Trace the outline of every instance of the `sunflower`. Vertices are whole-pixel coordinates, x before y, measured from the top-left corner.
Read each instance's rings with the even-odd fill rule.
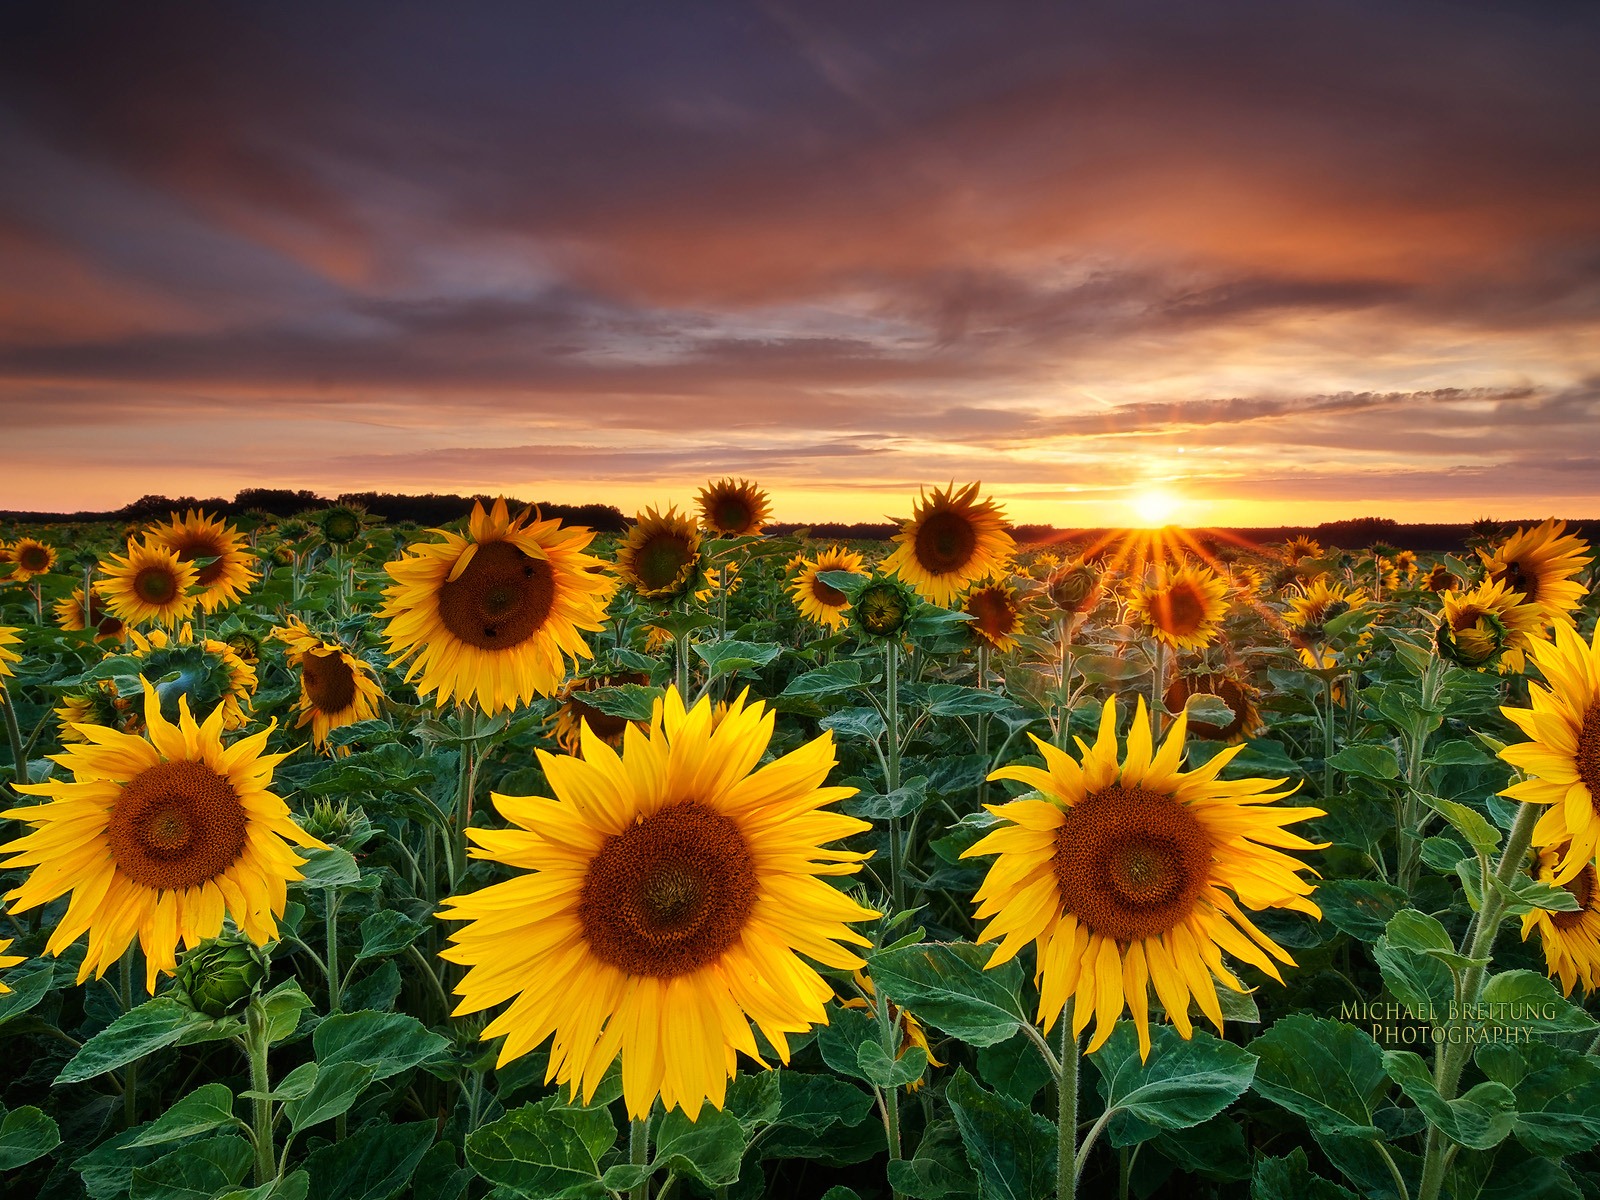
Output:
[[[548,721],[554,741],[568,754],[577,755],[581,753],[582,728],[587,725],[594,735],[615,749],[621,745],[624,732],[632,723],[625,718],[606,713],[583,700],[582,694],[600,688],[631,684],[648,685],[649,677],[642,673],[629,672],[615,675],[589,675],[570,679],[560,693],[558,706]]]
[[[829,571],[865,572],[864,559],[858,554],[840,546],[831,546],[812,559],[802,559],[798,576],[790,587],[790,593],[801,615],[811,621],[836,631],[843,627],[850,600],[845,593],[821,580],[818,576]]]
[[[0,627],[0,680],[13,676],[12,665],[21,662],[21,656],[10,647],[21,644],[20,631],[17,627]]]
[[[1411,550],[1400,550],[1393,556],[1393,565],[1404,581],[1409,582],[1415,578],[1418,572],[1417,555]]]
[[[337,504],[315,513],[315,522],[324,540],[330,545],[342,547],[352,544],[362,535],[367,510],[360,506],[345,504]]]
[[[92,592],[89,608],[89,620],[95,629],[95,641],[123,641],[127,632],[123,620],[111,612],[97,586]],[[57,601],[53,607],[59,628],[71,632],[85,631],[84,592],[83,587],[77,587],[70,596]]]
[[[230,732],[246,726],[258,681],[256,670],[241,659],[227,643],[209,638],[196,639],[191,626],[185,623],[175,636],[157,628],[146,634],[129,631],[133,645],[128,654],[140,661],[140,676],[153,679],[176,676],[171,686],[164,685],[159,689],[170,713],[174,700],[170,692],[194,696],[201,708],[220,703],[225,729]]]
[[[620,574],[641,598],[656,600],[674,600],[689,590],[699,570],[701,535],[692,523],[672,506],[663,514],[650,507],[638,516],[617,549],[616,562]]]
[[[1254,735],[1262,726],[1258,708],[1259,690],[1234,672],[1205,672],[1193,674],[1180,674],[1169,684],[1163,697],[1165,708],[1174,713],[1182,711],[1191,695],[1210,695],[1222,700],[1234,714],[1226,725],[1218,725],[1196,720],[1189,720],[1188,730],[1195,737],[1237,744]]]
[[[199,566],[196,579],[199,603],[207,614],[239,600],[260,577],[250,566],[252,555],[245,539],[223,520],[209,517],[194,509],[181,516],[174,513],[168,523],[152,526],[146,538],[172,550],[181,561],[210,560]]]
[[[1520,672],[1525,664],[1525,652],[1533,639],[1539,636],[1544,621],[1537,606],[1523,601],[1521,594],[1510,591],[1503,581],[1486,579],[1466,593],[1446,592],[1441,597],[1442,606],[1435,638],[1439,653],[1459,665],[1480,670],[1496,665],[1500,673]]]
[[[600,560],[584,552],[595,535],[585,527],[563,527],[558,520],[543,521],[532,511],[511,520],[503,497],[487,512],[475,502],[467,538],[439,529],[443,541],[413,544],[402,559],[385,566],[395,580],[378,615],[389,619],[386,634],[396,665],[412,659],[405,680],[420,677],[416,688],[421,696],[436,692],[439,703],[475,701],[489,714],[556,692],[566,673],[566,660],[592,657],[581,632],[600,630],[615,585]]]
[[[1437,594],[1460,589],[1461,579],[1443,564],[1438,564],[1433,567],[1422,585],[1426,590]]]
[[[1046,593],[1051,604],[1063,614],[1071,615],[1090,611],[1098,604],[1102,595],[1102,570],[1081,558],[1067,562],[1053,571],[1046,582]]]
[[[57,956],[87,931],[89,944],[76,981],[103,976],[137,935],[146,957],[146,989],[153,992],[158,973],[175,969],[178,945],[192,946],[221,932],[225,913],[259,946],[274,938],[286,902],[286,883],[302,877],[296,868],[304,861],[287,845],[322,846],[297,826],[284,802],[269,790],[274,768],[288,755],[263,753],[272,727],[224,747],[220,706],[200,725],[182,700],[177,724],[166,721],[154,688],[145,683],[145,737],[94,726],[79,727],[86,739],[54,757],[73,777],[17,787],[23,793],[47,798],[47,803],[12,809],[0,814],[35,826],[32,831],[0,848],[11,855],[0,866],[37,868],[7,896],[15,912],[35,908],[73,893],[45,948]]]
[[[1261,594],[1266,584],[1266,580],[1260,568],[1251,562],[1238,565],[1232,572],[1233,583],[1241,599],[1253,598]]]
[[[1503,707],[1500,711],[1532,740],[1503,748],[1498,756],[1529,776],[1499,793],[1519,801],[1551,806],[1534,827],[1533,844],[1540,847],[1566,846],[1554,882],[1565,885],[1593,860],[1600,841],[1600,628],[1588,645],[1570,626],[1556,624],[1553,642],[1534,641],[1528,651],[1549,686],[1530,682],[1530,709]]]
[[[1368,596],[1362,588],[1352,588],[1320,578],[1297,589],[1298,594],[1290,596],[1285,619],[1297,645],[1304,646],[1325,641],[1327,622],[1368,606]]]
[[[1323,554],[1323,548],[1316,540],[1304,535],[1298,535],[1285,542],[1283,556],[1285,563],[1293,564],[1304,558],[1321,558]]]
[[[445,901],[444,919],[466,921],[441,957],[466,966],[457,1016],[512,1001],[484,1030],[485,1039],[506,1035],[497,1059],[502,1066],[553,1037],[546,1076],[588,1100],[619,1053],[624,1096],[631,1117],[644,1118],[656,1097],[695,1120],[706,1101],[721,1109],[739,1050],[760,1062],[751,1020],[787,1063],[787,1036],[827,1022],[828,983],[800,955],[837,970],[858,970],[865,962],[841,943],[869,944],[847,924],[876,917],[823,877],[854,874],[865,855],[824,845],[868,829],[868,823],[826,810],[855,789],[823,785],[836,760],[830,732],[757,770],[773,733],[773,717],[763,704],[738,698],[715,728],[708,698],[686,711],[676,689],[656,702],[648,730],[627,729],[621,756],[587,730],[581,758],[537,752],[555,798],[493,796],[513,830],[469,829],[475,855],[524,869],[515,878]]]
[[[883,563],[883,571],[900,576],[929,602],[948,607],[967,585],[986,576],[1002,576],[1016,545],[1004,526],[1004,513],[993,500],[977,500],[979,482],[962,489],[933,490],[931,498],[924,492],[914,507],[912,517],[904,521],[900,532],[893,539],[899,546]]]
[[[1282,850],[1322,850],[1284,827],[1324,813],[1317,809],[1274,805],[1292,792],[1276,779],[1219,780],[1218,775],[1243,747],[1228,748],[1194,771],[1180,771],[1187,722],[1181,711],[1158,750],[1153,747],[1142,697],[1119,765],[1115,698],[1106,701],[1094,747],[1076,738],[1082,762],[1034,737],[1047,767],[1008,766],[989,776],[1030,784],[1039,794],[985,808],[1005,822],[962,855],[998,855],[976,897],[978,919],[990,919],[980,940],[1002,939],[987,966],[1008,962],[1029,941],[1036,942],[1040,998],[1039,1019],[1047,1033],[1071,997],[1078,997],[1072,1020],[1075,1036],[1096,1016],[1091,1052],[1103,1044],[1126,1007],[1136,1024],[1142,1059],[1149,1054],[1148,991],[1150,985],[1182,1036],[1193,1034],[1188,1012],[1191,995],[1220,1032],[1223,1018],[1213,979],[1238,992],[1247,990],[1223,962],[1223,951],[1282,982],[1272,960],[1293,966],[1291,957],[1252,923],[1242,909],[1290,909],[1321,918],[1300,872],[1312,869]]]
[[[76,727],[82,725],[98,725],[118,729],[124,725],[123,711],[118,702],[118,694],[115,684],[109,680],[97,680],[94,687],[86,692],[69,694],[63,697],[61,704],[53,710],[58,722],[58,737],[63,744],[87,740]]]
[[[1525,942],[1531,932],[1537,928],[1547,964],[1547,974],[1560,979],[1564,994],[1569,995],[1580,981],[1586,994],[1600,988],[1600,885],[1594,861],[1581,865],[1576,875],[1561,885],[1578,901],[1577,911],[1553,911],[1535,908],[1522,917],[1522,937]],[[1535,878],[1547,883],[1554,882],[1563,849],[1554,846],[1539,848]]]
[[[1574,625],[1573,612],[1583,600],[1586,587],[1574,578],[1591,560],[1587,555],[1588,545],[1575,535],[1565,534],[1565,523],[1551,519],[1532,529],[1519,529],[1494,549],[1479,551],[1489,578],[1504,583],[1540,610],[1544,624]]]
[[[168,626],[189,618],[199,600],[192,592],[199,574],[192,564],[179,559],[176,553],[164,545],[143,540],[136,543],[129,541],[126,556],[111,558],[103,568],[105,578],[98,586],[110,612],[130,626],[153,622]]]
[[[291,615],[288,626],[273,629],[272,636],[287,645],[287,662],[300,669],[301,685],[296,711],[300,714],[296,729],[310,724],[314,744],[320,749],[329,751],[328,736],[332,729],[376,718],[384,696],[372,666],[360,658],[350,654],[338,643],[328,641],[311,632],[298,618]],[[348,747],[342,747],[330,753],[349,754]]]
[[[11,946],[13,939],[0,939],[0,969],[6,968],[17,965],[25,961],[25,956],[6,954],[5,951]],[[0,995],[8,994],[13,990],[0,979]]]
[[[974,618],[966,624],[966,631],[978,644],[996,652],[1005,653],[1016,647],[1023,623],[1021,599],[1017,589],[1002,581],[989,580],[967,592],[962,604],[962,611]]]
[[[1206,566],[1187,566],[1156,583],[1136,588],[1129,602],[1128,621],[1144,629],[1148,636],[1176,649],[1201,650],[1217,638],[1226,608],[1227,585],[1225,581]]]
[[[769,498],[763,490],[749,480],[725,478],[710,483],[698,493],[697,498],[701,513],[701,528],[719,537],[732,537],[759,534],[770,513]]]
[[[645,624],[643,628],[645,653],[649,655],[657,655],[672,650],[674,646],[674,639],[672,634],[667,630],[653,624]]]
[[[10,578],[18,582],[29,582],[38,577],[50,573],[55,565],[57,557],[53,547],[34,538],[25,537],[18,540],[11,548],[10,559],[15,566]]]

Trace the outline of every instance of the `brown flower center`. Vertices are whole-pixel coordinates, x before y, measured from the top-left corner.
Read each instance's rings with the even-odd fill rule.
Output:
[[[1549,914],[1554,925],[1559,930],[1566,930],[1578,925],[1590,911],[1595,898],[1597,879],[1595,867],[1592,863],[1587,865],[1563,887],[1577,900],[1579,907],[1576,911],[1554,912]]]
[[[848,603],[848,597],[844,592],[824,582],[814,575],[811,581],[812,596],[820,603],[827,607],[836,608],[842,607]]]
[[[939,575],[958,571],[967,565],[974,556],[978,542],[977,533],[971,521],[962,514],[945,509],[930,514],[921,521],[916,530],[913,544],[915,557],[920,566],[931,575]]]
[[[992,645],[1015,632],[1018,621],[1018,611],[1004,591],[994,588],[986,588],[973,593],[966,602],[965,611],[977,619],[971,623],[972,630],[980,639]]]
[[[1505,583],[1508,589],[1522,594],[1525,602],[1531,603],[1536,602],[1539,590],[1539,576],[1537,572],[1527,570],[1519,560],[1512,560],[1499,569],[1490,572],[1491,580]]]
[[[1164,591],[1156,593],[1153,606],[1157,626],[1173,636],[1191,636],[1203,625],[1206,613],[1203,601],[1189,583],[1179,583]]]
[[[1591,806],[1600,815],[1600,703],[1590,705],[1584,714],[1578,731],[1574,762],[1575,769],[1581,781],[1589,790]]]
[[[140,600],[153,606],[165,606],[178,597],[179,581],[172,571],[163,564],[143,567],[136,575],[133,581],[133,590]]]
[[[555,572],[547,560],[531,557],[506,540],[480,543],[471,561],[456,579],[444,582],[439,589],[439,617],[447,629],[461,641],[481,649],[507,649],[524,643],[543,627],[555,600]]]
[[[758,882],[747,842],[733,821],[697,801],[686,801],[661,810],[608,840],[591,862],[580,894],[579,917],[585,938],[596,957],[629,974],[669,979],[714,963],[739,937],[756,900]]]
[[[671,588],[683,582],[686,568],[694,558],[694,550],[684,538],[669,531],[661,531],[648,538],[633,557],[633,569],[638,580],[645,590],[654,592]]]
[[[226,569],[226,549],[215,536],[208,534],[192,534],[173,544],[173,549],[179,559],[186,562],[202,558],[214,560],[198,570],[197,583],[203,587],[209,587],[223,575]]]
[[[304,692],[316,710],[325,714],[336,714],[348,709],[356,699],[357,687],[355,672],[339,651],[307,651],[301,662],[302,681]]]
[[[1247,717],[1250,700],[1245,688],[1236,680],[1226,675],[1203,674],[1194,676],[1180,676],[1169,685],[1163,699],[1168,710],[1175,713],[1181,711],[1191,695],[1213,695],[1223,701],[1235,715],[1226,726],[1191,719],[1186,727],[1192,735],[1212,740],[1226,741],[1242,732]]]
[[[245,850],[248,816],[232,784],[201,761],[174,761],[151,766],[124,785],[110,815],[107,830],[111,853],[120,871],[135,882],[151,888],[175,890],[194,887],[223,873]]]
[[[1100,935],[1129,942],[1159,935],[1175,927],[1189,915],[1209,878],[1213,840],[1191,811],[1170,796],[1114,784],[1069,807],[1057,836],[1053,864],[1063,908]]]
[[[50,564],[50,553],[48,549],[39,545],[29,545],[22,548],[17,554],[16,559],[17,564],[24,569],[31,572],[43,572],[47,570]]]
[[[713,505],[713,521],[718,531],[726,534],[738,536],[749,532],[754,523],[752,511],[746,502],[738,495],[726,495],[717,498]]]

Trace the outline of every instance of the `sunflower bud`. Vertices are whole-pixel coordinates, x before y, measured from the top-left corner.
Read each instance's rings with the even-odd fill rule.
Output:
[[[1076,613],[1088,610],[1098,601],[1100,594],[1099,574],[1092,567],[1080,560],[1065,565],[1050,575],[1046,586],[1050,602],[1063,613]]]
[[[301,820],[302,827],[311,835],[331,844],[355,848],[370,838],[372,831],[365,815],[359,808],[352,810],[346,801],[341,799],[337,804],[325,798],[315,800]]]
[[[1480,669],[1496,663],[1506,647],[1509,630],[1495,613],[1479,611],[1468,606],[1453,618],[1448,616],[1440,622],[1436,638],[1437,649],[1441,657],[1467,668]]]
[[[323,510],[317,521],[324,539],[331,545],[342,546],[352,543],[360,536],[362,529],[361,513],[343,504]]]
[[[882,578],[866,586],[856,597],[851,610],[853,621],[861,631],[873,637],[888,638],[899,633],[909,618],[912,608],[912,599],[905,587],[892,579]]]
[[[213,1018],[221,1017],[240,1008],[259,987],[268,975],[270,962],[264,950],[237,934],[224,934],[186,952],[179,964],[170,994],[193,1009]]]
[[[242,661],[251,666],[257,665],[260,658],[261,644],[259,639],[246,631],[240,630],[227,635],[226,643]]]

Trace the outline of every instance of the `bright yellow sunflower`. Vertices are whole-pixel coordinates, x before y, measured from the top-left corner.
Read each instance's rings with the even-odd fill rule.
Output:
[[[966,586],[987,576],[1002,576],[1015,550],[1014,540],[1005,528],[1003,510],[991,499],[978,500],[979,482],[957,491],[953,485],[945,490],[934,489],[930,498],[925,491],[893,540],[898,546],[882,565],[883,572],[896,574],[928,601],[948,608]]]
[[[10,648],[21,643],[20,630],[15,627],[0,627],[0,680],[13,676],[12,665],[21,662],[21,655]]]
[[[1227,583],[1207,566],[1185,566],[1152,585],[1144,585],[1135,589],[1128,603],[1128,620],[1151,637],[1175,649],[1201,650],[1215,640],[1220,631],[1220,624],[1227,610]]]
[[[962,602],[962,611],[975,618],[966,624],[966,631],[977,643],[999,653],[1006,653],[1017,646],[1023,623],[1022,603],[1019,591],[1006,582],[990,579],[968,591]]]
[[[13,939],[0,939],[0,970],[23,963],[25,956],[5,954],[5,951],[11,946]],[[12,989],[0,979],[0,995],[11,993]]]
[[[1286,563],[1293,564],[1304,558],[1321,558],[1324,550],[1316,540],[1304,535],[1298,535],[1285,542],[1283,556]]]
[[[694,525],[673,506],[662,513],[650,507],[638,515],[617,550],[617,567],[623,578],[641,598],[656,600],[676,599],[690,589],[699,571],[701,535]]]
[[[1326,623],[1350,612],[1366,608],[1369,598],[1362,588],[1350,588],[1340,583],[1329,583],[1324,576],[1302,586],[1289,599],[1285,619],[1297,644],[1303,647],[1326,641]]]
[[[1600,988],[1600,886],[1593,861],[1582,865],[1576,875],[1562,885],[1578,901],[1577,911],[1554,911],[1535,909],[1522,917],[1522,937],[1524,941],[1537,928],[1547,964],[1547,974],[1560,979],[1564,994],[1569,995],[1580,982],[1586,994]],[[1544,847],[1539,849],[1535,878],[1548,883],[1554,881],[1564,848]]]
[[[5,868],[36,868],[6,897],[15,912],[39,907],[71,892],[71,899],[48,941],[45,952],[57,956],[87,931],[89,944],[76,981],[103,976],[137,935],[146,958],[146,989],[153,992],[157,975],[175,969],[177,949],[218,935],[226,913],[258,945],[273,939],[286,902],[286,883],[302,877],[296,868],[304,862],[287,843],[319,847],[323,844],[298,828],[284,802],[269,790],[274,767],[288,755],[263,753],[271,727],[224,747],[220,706],[200,725],[182,701],[178,724],[165,720],[154,688],[145,683],[145,738],[95,726],[80,726],[85,739],[54,757],[73,777],[17,789],[49,801],[0,813],[34,826],[33,831],[1,847]]]
[[[385,697],[373,667],[335,642],[328,641],[310,631],[298,618],[291,615],[287,626],[274,628],[271,636],[285,643],[287,662],[300,670],[301,688],[295,711],[299,713],[296,729],[310,724],[314,744],[320,749],[338,755],[349,754],[349,747],[329,748],[328,737],[330,730],[375,718]]]
[[[626,672],[612,675],[589,675],[569,679],[559,695],[559,704],[547,723],[554,739],[564,752],[574,755],[581,754],[582,729],[587,724],[592,733],[615,749],[621,745],[624,732],[632,722],[606,713],[583,700],[583,694],[604,687],[622,686],[627,684],[648,685],[649,677],[643,673]]]
[[[1503,748],[1498,756],[1528,775],[1500,793],[1519,801],[1551,806],[1534,827],[1533,844],[1540,847],[1566,846],[1554,882],[1565,885],[1593,860],[1600,842],[1600,628],[1589,645],[1569,626],[1555,625],[1553,642],[1533,641],[1528,652],[1549,686],[1530,681],[1530,709],[1502,707],[1501,712],[1532,740]]]
[[[406,681],[416,680],[419,695],[437,694],[438,703],[476,703],[490,715],[556,692],[567,672],[566,660],[593,656],[582,634],[600,630],[615,583],[600,560],[584,552],[595,535],[585,527],[563,527],[558,520],[543,521],[531,510],[512,520],[502,497],[488,514],[475,502],[467,538],[439,529],[443,541],[411,545],[402,559],[385,567],[396,582],[385,591],[386,602],[377,615],[388,619],[386,636],[397,666],[410,660]]]
[[[1585,596],[1585,586],[1574,578],[1590,561],[1588,544],[1575,535],[1565,533],[1565,523],[1550,519],[1532,529],[1519,529],[1493,550],[1479,550],[1489,579],[1505,583],[1511,591],[1521,593],[1525,601],[1538,607],[1546,624],[1574,625],[1573,613]]]
[[[98,586],[110,612],[131,627],[149,622],[169,627],[190,617],[199,601],[193,592],[199,574],[193,564],[182,561],[169,547],[146,540],[129,542],[126,555],[112,558],[101,567],[105,577]]]
[[[123,620],[110,611],[97,586],[93,591],[89,609],[89,618],[95,629],[95,642],[109,641],[122,642],[127,632]],[[54,606],[57,625],[64,630],[71,632],[85,631],[84,591],[81,586],[74,589],[71,596],[57,601]]]
[[[1525,651],[1539,635],[1544,622],[1538,606],[1525,602],[1522,594],[1511,591],[1503,581],[1485,579],[1467,593],[1447,592],[1441,596],[1442,607],[1436,633],[1436,644],[1441,655],[1462,666],[1479,670],[1494,666],[1502,673],[1521,671],[1525,665]]]
[[[708,484],[696,496],[700,508],[702,528],[717,537],[732,537],[759,534],[770,515],[769,497],[759,486],[745,479],[724,478]]]
[[[181,561],[210,560],[197,568],[198,600],[204,611],[209,613],[240,600],[260,576],[251,566],[252,554],[245,538],[224,521],[191,509],[181,517],[173,512],[168,523],[151,526],[147,539],[171,549]]]
[[[807,619],[835,631],[843,627],[849,603],[847,595],[818,578],[823,572],[838,571],[865,573],[866,569],[862,556],[843,547],[831,546],[812,559],[801,559],[798,576],[790,586],[790,593],[799,612]]]
[[[69,694],[62,697],[62,703],[53,710],[58,722],[58,737],[62,744],[87,740],[77,727],[83,725],[97,725],[113,728],[124,728],[123,706],[118,705],[118,694],[115,684],[109,680],[99,680],[86,692]]]
[[[1422,587],[1437,594],[1460,589],[1461,584],[1460,577],[1453,573],[1443,563],[1433,566]]]
[[[1262,727],[1258,706],[1259,690],[1232,670],[1220,672],[1204,672],[1177,675],[1168,686],[1163,698],[1165,707],[1173,713],[1182,711],[1192,695],[1210,695],[1222,700],[1233,713],[1232,719],[1222,726],[1197,720],[1189,720],[1188,730],[1195,737],[1237,744],[1259,732]]]
[[[202,706],[220,702],[225,731],[234,731],[247,725],[258,682],[257,672],[225,642],[209,638],[196,639],[191,626],[185,623],[175,636],[159,628],[145,634],[130,630],[130,655],[141,660],[140,675],[158,679],[177,672],[183,679],[186,693],[202,697]]]
[[[1411,550],[1399,550],[1394,557],[1393,566],[1404,581],[1409,582],[1415,578],[1418,572],[1417,555]]]
[[[54,548],[43,542],[30,537],[25,537],[18,540],[11,548],[10,559],[15,566],[10,578],[15,581],[25,583],[51,572],[55,565],[57,558]]]
[[[523,869],[515,878],[446,901],[442,918],[467,922],[441,957],[466,966],[457,1016],[512,1001],[484,1030],[484,1038],[506,1036],[497,1059],[503,1065],[553,1037],[547,1076],[588,1100],[619,1053],[626,1106],[635,1119],[647,1115],[656,1097],[695,1120],[705,1102],[722,1108],[738,1051],[760,1061],[752,1020],[787,1063],[787,1036],[826,1022],[832,988],[800,955],[837,970],[858,970],[865,962],[842,943],[868,944],[848,923],[876,917],[824,878],[855,873],[866,855],[824,846],[865,830],[868,823],[826,810],[855,789],[824,786],[836,760],[830,732],[758,769],[773,733],[773,717],[763,704],[736,700],[716,725],[708,698],[686,711],[675,688],[656,704],[648,730],[627,729],[621,756],[586,729],[582,758],[538,754],[555,798],[493,796],[513,830],[469,829],[475,855]]]
[[[979,919],[990,919],[980,940],[1002,939],[988,965],[998,966],[1035,941],[1040,995],[1039,1020],[1047,1032],[1074,995],[1073,1032],[1079,1035],[1093,1015],[1097,1023],[1088,1051],[1102,1046],[1125,1008],[1135,1021],[1142,1058],[1149,1053],[1148,987],[1154,991],[1182,1037],[1193,1034],[1188,1012],[1191,995],[1220,1032],[1223,1018],[1214,982],[1241,992],[1247,989],[1223,962],[1225,952],[1282,982],[1272,959],[1293,966],[1291,957],[1252,923],[1242,909],[1286,908],[1321,918],[1301,872],[1312,868],[1281,851],[1324,849],[1286,830],[1286,825],[1325,814],[1317,808],[1292,808],[1272,803],[1292,794],[1279,780],[1220,780],[1219,772],[1243,747],[1228,748],[1194,771],[1180,771],[1187,722],[1181,711],[1159,749],[1153,747],[1142,697],[1119,764],[1115,699],[1106,700],[1095,746],[1076,738],[1082,761],[1034,737],[1047,768],[1008,766],[989,776],[1031,784],[1039,794],[986,808],[1005,822],[962,855],[998,855],[977,895]]]

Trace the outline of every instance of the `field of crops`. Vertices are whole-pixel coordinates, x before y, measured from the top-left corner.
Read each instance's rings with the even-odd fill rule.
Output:
[[[1584,1005],[1600,978],[1600,663],[1593,555],[1560,524],[1478,528],[1455,555],[1415,555],[1402,546],[1248,545],[1173,529],[1023,546],[977,484],[913,496],[894,542],[841,545],[762,533],[769,502],[755,485],[725,479],[611,537],[490,502],[445,530],[382,522],[342,504],[283,518],[179,512],[151,524],[0,528],[0,885],[0,1195],[103,1200],[461,1200],[466,1197],[1022,1199],[1078,1195],[1423,1200],[1600,1196],[1600,1023]]]

